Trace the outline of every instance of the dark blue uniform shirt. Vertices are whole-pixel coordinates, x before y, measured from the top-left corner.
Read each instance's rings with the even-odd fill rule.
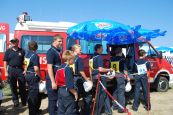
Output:
[[[66,62],[64,65],[63,63],[60,67],[60,68],[64,68],[65,66],[65,84],[68,89],[73,89],[74,87],[74,81],[73,72],[71,68],[69,66],[68,64],[67,66]]]
[[[15,51],[11,48],[10,48],[5,52],[4,59],[3,60],[8,62],[6,63],[10,66],[17,67],[21,67],[22,69],[25,54],[25,52],[22,48],[18,48],[18,49],[19,50]]]
[[[125,60],[122,56],[114,56],[116,57],[111,57],[111,62],[114,61],[119,61],[119,70],[121,73],[125,73],[124,72],[125,69],[127,72],[127,68]]]
[[[77,54],[75,57],[75,71],[77,75],[80,75],[80,71],[84,71],[84,64],[82,58],[80,58]]]
[[[137,65],[143,64],[146,63],[147,70],[150,70],[151,69],[150,63],[146,60],[145,59],[139,59],[136,61],[135,68],[134,68],[134,73],[137,73],[138,71],[137,71]],[[136,64],[137,64],[137,65]]]
[[[38,66],[40,69],[39,55],[38,57],[37,53],[32,51],[28,51],[25,56],[26,58],[30,58],[30,61],[28,66],[27,71],[36,72],[34,70],[34,66]]]
[[[92,71],[92,75],[94,76],[98,74],[99,72],[98,68],[101,67],[103,67],[103,60],[100,54],[99,54],[95,52],[92,58],[93,58],[93,68],[96,69]]]
[[[60,53],[61,49],[59,49],[53,46],[51,46],[51,47],[47,52],[46,56],[47,60],[47,64],[52,64],[53,65],[54,75],[56,71],[61,64],[61,60]]]
[[[93,67],[94,69],[98,69],[99,67],[103,67],[103,60],[100,54],[99,54],[95,52],[93,58],[92,56],[93,60]],[[96,56],[96,57],[95,58],[95,56]]]

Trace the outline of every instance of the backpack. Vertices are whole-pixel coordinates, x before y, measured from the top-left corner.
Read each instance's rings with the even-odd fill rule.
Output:
[[[55,75],[55,79],[57,86],[61,87],[65,86],[65,68],[68,66],[66,65],[65,67],[57,70]]]

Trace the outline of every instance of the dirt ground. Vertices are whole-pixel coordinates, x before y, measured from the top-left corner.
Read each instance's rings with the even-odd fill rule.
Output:
[[[149,113],[144,109],[142,104],[141,103],[138,112],[133,112],[131,108],[132,105],[128,104],[127,107],[132,114],[133,115],[165,115],[173,115],[173,85],[171,85],[169,90],[167,91],[169,92],[162,92],[164,93],[158,92],[154,92],[156,91],[151,92],[151,111]],[[11,100],[11,97],[8,97],[3,101],[1,109],[4,109],[4,111],[0,113],[0,115],[28,115],[28,111],[27,107],[23,107],[13,108],[13,104]],[[45,97],[42,101],[41,108],[42,110],[41,115],[48,115],[47,108],[48,104],[47,97]],[[121,114],[116,112],[118,111],[113,111],[113,115],[127,115],[127,113],[126,113]]]

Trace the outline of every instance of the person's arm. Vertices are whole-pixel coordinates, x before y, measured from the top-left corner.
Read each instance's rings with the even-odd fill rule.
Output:
[[[74,95],[75,99],[76,102],[78,98],[78,93],[77,92],[74,88],[74,83],[73,74],[72,70],[68,67],[66,67],[65,70],[65,76],[66,86],[69,91],[70,92]]]
[[[53,65],[51,64],[47,64],[48,72],[51,82],[52,86],[52,89],[57,89],[57,87],[54,76],[53,71]]]
[[[7,67],[8,63],[8,58],[9,52],[8,54],[9,50],[8,49],[5,53],[3,61],[4,61],[4,69],[6,80],[8,80],[8,71],[7,69],[8,65]]]
[[[69,91],[74,95],[75,99],[76,102],[78,99],[78,94],[76,90],[72,88],[70,88]]]
[[[81,76],[85,79],[85,81],[91,80],[91,78],[86,76],[85,72],[84,71],[80,71]]]
[[[38,66],[34,66],[34,70],[38,76],[41,76],[39,67]]]
[[[85,72],[84,71],[84,64],[82,58],[78,58],[76,64],[77,62],[77,68],[78,68],[77,72],[78,70],[81,75],[85,80],[86,81],[91,80],[91,78],[86,76]]]
[[[33,59],[34,70],[39,77],[41,77],[40,71],[40,67],[39,56],[37,55],[35,55]]]
[[[57,87],[56,82],[55,81],[53,68],[54,58],[55,52],[49,51],[48,51],[46,55],[47,60],[47,64],[48,74],[50,78],[52,87],[52,89],[55,89],[56,91]]]
[[[130,81],[130,79],[128,75],[128,69],[126,63],[126,61],[124,60],[122,60],[123,66],[124,71],[123,69],[123,71],[127,80]]]
[[[147,77],[151,76],[150,75],[149,72],[150,74],[151,67],[150,62],[147,62],[146,67],[147,65]]]
[[[103,59],[99,56],[97,59],[98,68],[99,72],[107,72],[112,71],[111,67],[110,69],[106,68],[103,68]]]
[[[4,61],[4,67],[5,75],[6,79],[8,79],[8,75],[7,66],[7,61]]]
[[[113,70],[110,68],[111,69],[100,67],[98,68],[99,72],[108,72]]]

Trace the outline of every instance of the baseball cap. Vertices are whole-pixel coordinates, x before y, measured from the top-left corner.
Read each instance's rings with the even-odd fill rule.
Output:
[[[11,43],[15,43],[19,42],[19,40],[15,38],[10,40]]]

